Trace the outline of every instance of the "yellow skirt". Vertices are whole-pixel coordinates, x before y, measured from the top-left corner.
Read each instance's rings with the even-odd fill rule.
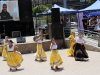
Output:
[[[6,61],[6,56],[7,54],[5,49],[6,47],[6,46],[5,44],[3,50],[2,55],[3,57]],[[8,50],[8,49],[7,48],[7,50]]]
[[[15,68],[20,67],[22,62],[23,62],[23,59],[20,52],[16,51],[17,52],[7,52],[7,58],[6,56],[7,60],[7,63],[10,68]]]
[[[70,48],[67,52],[68,55],[73,55],[74,57],[74,51],[73,47],[75,43],[72,43]]]
[[[58,66],[63,64],[63,62],[61,56],[59,54],[58,50],[54,51],[51,51],[50,61],[50,65],[53,66],[54,65]]]
[[[42,46],[42,44],[37,44],[37,49],[36,58],[35,59],[39,60],[43,59],[41,60],[46,60],[47,59],[46,54],[43,49]]]

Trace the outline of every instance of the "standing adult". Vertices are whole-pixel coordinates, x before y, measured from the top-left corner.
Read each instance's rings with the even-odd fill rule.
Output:
[[[92,16],[92,18],[90,20],[89,30],[94,31],[94,29],[97,23],[97,21],[95,17],[96,16]]]
[[[91,19],[91,15],[89,15],[88,17],[89,21]]]
[[[9,41],[9,46],[8,44],[6,48],[5,48],[7,52],[7,63],[10,68],[11,71],[13,67],[14,68],[17,70],[17,68],[21,66],[21,64],[23,61],[23,59],[20,52],[16,51],[18,50],[18,47],[14,45],[12,40]],[[8,49],[8,50],[7,51],[7,49]]]
[[[78,37],[75,38],[76,43],[73,48],[74,48],[74,56],[76,61],[81,61],[85,59],[83,58],[88,58],[88,55],[85,49],[84,43],[85,45],[86,42],[84,38],[83,39],[81,32],[80,34],[79,32]]]
[[[70,21],[68,17],[65,22],[65,27],[70,27]]]
[[[91,20],[90,18],[90,26],[95,26],[97,24],[97,20],[96,20],[95,16],[92,16]]]
[[[8,36],[5,36],[5,40],[1,42],[4,46],[3,50],[2,55],[4,59],[5,62],[6,60],[6,56],[7,54],[5,48],[8,44]]]
[[[51,69],[54,70],[53,66],[54,68],[54,65],[56,65],[56,69],[60,69],[57,67],[60,66],[62,64],[63,64],[62,58],[61,57],[57,49],[57,45],[54,38],[51,40],[50,50],[51,50],[50,63]]]
[[[42,43],[42,35],[39,35],[39,38],[36,40],[37,44],[37,51],[35,59],[36,61],[39,60],[39,61],[43,61],[47,59],[45,51],[43,50]]]
[[[89,19],[85,18],[85,17],[84,15],[82,20],[84,29],[85,30],[87,30],[87,20]]]
[[[89,27],[90,23],[91,15],[88,16],[87,24]]]
[[[67,52],[68,55],[74,56],[74,51],[73,47],[75,43],[75,40],[74,40],[76,36],[74,31],[73,33],[72,31],[72,35],[69,36],[70,44],[71,44],[70,48]]]
[[[96,31],[100,30],[100,16],[97,16],[97,23],[94,29]]]
[[[71,26],[69,18],[67,18],[65,22],[65,27],[69,28],[66,30],[67,34],[66,38],[67,36],[68,38],[70,34],[70,30]]]

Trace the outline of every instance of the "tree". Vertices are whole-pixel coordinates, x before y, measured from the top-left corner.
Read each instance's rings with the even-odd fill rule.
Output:
[[[51,9],[53,5],[52,4],[48,4],[45,6],[49,9]]]
[[[88,3],[91,4],[92,4],[96,1],[98,0],[89,0]]]
[[[38,5],[40,6],[37,6],[32,9],[32,13],[33,17],[36,17],[36,13],[42,13],[46,11],[46,6],[42,5]]]
[[[53,5],[52,4],[49,4],[45,5],[39,5],[38,7],[38,5],[32,9],[32,13],[33,17],[36,17],[36,13],[43,13],[47,11],[47,7],[49,9],[51,9]]]

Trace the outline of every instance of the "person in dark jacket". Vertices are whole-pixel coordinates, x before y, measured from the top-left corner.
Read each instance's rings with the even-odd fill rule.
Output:
[[[84,29],[85,30],[87,30],[87,20],[89,19],[85,18],[85,17],[84,15],[82,20]]]
[[[8,12],[7,11],[7,5],[5,4],[3,4],[3,9],[0,15],[1,15],[1,20],[13,19],[13,17],[9,15],[11,14]]]

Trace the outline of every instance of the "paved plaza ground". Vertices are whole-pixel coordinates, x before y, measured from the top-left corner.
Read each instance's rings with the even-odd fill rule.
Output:
[[[47,56],[47,61],[45,62],[38,62],[34,61],[35,57],[34,58],[34,53],[30,54],[24,54],[22,55],[24,59],[24,60],[21,67],[18,68],[18,71],[10,71],[6,61],[2,61],[2,57],[0,57],[0,75],[100,75],[100,52],[87,51],[89,56],[89,60],[87,61],[75,61],[73,57],[68,57],[67,53],[67,49],[61,49],[63,50],[59,50],[59,52],[62,58],[64,63],[62,64],[64,65],[59,66],[60,70],[51,70],[49,63],[50,59],[50,51],[48,51],[46,52]]]

